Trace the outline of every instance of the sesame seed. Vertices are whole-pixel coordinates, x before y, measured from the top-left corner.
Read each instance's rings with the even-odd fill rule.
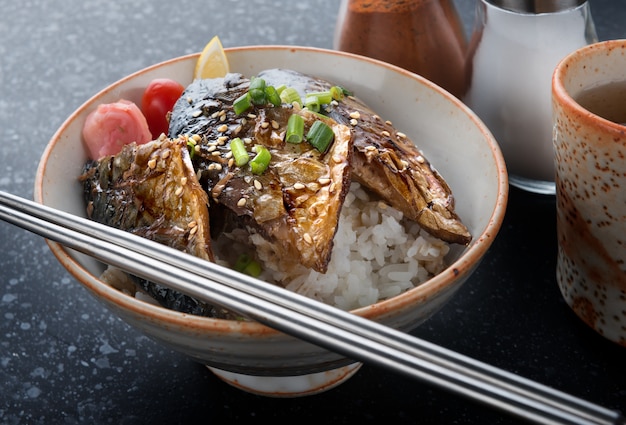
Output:
[[[201,151],[201,147],[200,145],[196,145],[195,147],[194,145],[194,150],[195,152],[199,152]]]
[[[343,162],[343,158],[344,159],[341,155],[337,155],[337,154],[332,156],[332,160],[336,163],[340,163]]]
[[[243,140],[245,144],[249,144],[252,143],[252,138],[247,137],[243,139]]]
[[[196,143],[201,141],[202,137],[200,135],[196,134],[195,133],[192,137],[191,135],[191,139],[196,142]]]
[[[263,185],[262,184],[260,181],[255,179],[254,182],[254,186],[257,190],[261,190],[263,189]]]
[[[355,119],[351,119],[350,121],[350,125],[352,126],[356,126],[358,123],[359,122]]]
[[[217,118],[219,115],[219,111],[214,112],[211,116],[211,118]]]
[[[210,154],[213,156],[220,156],[220,152],[219,151],[215,151]]]
[[[218,148],[214,145],[210,145],[207,150],[209,151],[207,152],[212,152],[216,150]]]
[[[192,113],[192,117],[196,118],[200,116],[201,114],[202,116],[202,110],[197,110]]]
[[[237,203],[237,206],[240,207],[244,207],[246,205],[246,201],[247,202],[245,197],[241,197]]]
[[[226,120],[226,116],[224,115],[220,115],[219,120],[221,121],[219,122],[224,122]]]
[[[311,244],[313,243],[313,239],[309,233],[304,233],[303,237],[305,241],[309,244]]]
[[[217,163],[215,163],[215,170],[219,171],[223,170],[221,169],[223,168],[221,164]]]
[[[329,191],[332,195],[335,192],[336,188],[336,183],[334,182],[332,182],[329,188]]]
[[[183,188],[182,187],[178,187],[175,192],[175,195],[178,196],[182,194],[183,190]]]
[[[416,160],[420,163],[424,163],[425,161],[424,157],[420,155],[416,157]]]
[[[228,126],[225,124],[222,125],[217,128],[217,130],[218,132],[223,133],[227,131],[228,130]]]
[[[367,151],[377,151],[377,148],[375,146],[369,145],[364,148]]]
[[[181,180],[181,185],[186,185],[188,181],[187,177],[182,177]]]
[[[388,125],[392,125],[392,121],[388,120],[387,120],[384,122]]]
[[[237,125],[233,131],[233,132],[236,136],[243,128],[242,125]]]
[[[397,137],[401,138],[405,138],[407,137],[405,133],[402,132],[398,132],[396,133]]]
[[[301,183],[295,183],[293,186],[294,189],[299,190],[304,189],[305,187],[305,185]]]
[[[314,192],[319,190],[319,184],[315,182],[308,182],[306,186],[309,190],[314,191]]]
[[[227,159],[232,157],[233,155],[232,149],[231,151],[229,151],[224,154],[224,158],[226,158]]]
[[[270,124],[268,122],[264,122],[262,123],[261,124],[261,128],[265,129],[269,127]]]
[[[225,116],[226,112],[225,110],[220,110],[218,113],[219,116],[222,117],[220,116]]]
[[[358,111],[354,111],[349,114],[349,117],[355,119],[359,119],[360,117],[360,113]]]
[[[331,179],[329,178],[319,178],[318,181],[319,184],[324,185],[328,185],[331,181]]]
[[[257,115],[251,113],[247,114],[247,116],[249,119],[253,119],[257,117],[255,116]]]
[[[272,128],[274,129],[278,129],[280,127],[278,122],[274,120],[272,120],[271,123]]]
[[[219,145],[223,145],[228,139],[228,137],[226,136],[219,136],[216,143]]]
[[[234,158],[230,158],[228,161],[228,167],[232,167],[234,164]]]
[[[377,120],[381,119],[380,118],[380,116],[376,114],[375,114],[371,116],[373,117],[372,118],[376,119]]]
[[[189,235],[192,236],[196,233],[197,233],[198,229],[198,228],[199,227],[195,226],[190,229]]]
[[[188,226],[190,228],[192,228],[197,226],[197,222],[195,220],[190,222],[189,221]]]
[[[170,156],[171,152],[170,150],[166,150],[162,152],[161,156],[163,159],[167,159]]]
[[[390,133],[388,131],[384,130],[381,133],[381,135],[385,137],[389,137],[390,135]]]
[[[149,160],[147,165],[150,169],[154,169],[155,168],[157,163],[156,159],[152,158],[154,159]]]
[[[247,124],[247,120],[245,118],[241,118],[240,121],[240,123],[242,126]]]
[[[186,99],[188,103],[188,104],[192,104],[193,102],[192,96],[191,98],[190,96],[186,98]]]

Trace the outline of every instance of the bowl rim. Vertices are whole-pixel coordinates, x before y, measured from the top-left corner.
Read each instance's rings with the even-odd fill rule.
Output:
[[[349,57],[381,66],[418,81],[445,96],[466,114],[480,130],[484,134],[497,168],[497,191],[495,207],[483,232],[475,235],[462,256],[447,266],[445,270],[426,281],[398,295],[371,305],[350,311],[365,318],[374,319],[390,310],[391,305],[402,308],[428,296],[432,292],[438,292],[451,284],[455,279],[466,275],[472,271],[492,244],[502,224],[506,210],[509,186],[505,162],[498,144],[490,131],[475,113],[460,100],[439,86],[419,75],[382,61],[347,52],[307,46],[283,45],[251,45],[225,48],[226,55],[249,50],[279,50],[329,54]],[[46,239],[49,248],[57,259],[70,273],[76,279],[96,295],[99,301],[105,300],[109,303],[131,311],[138,316],[147,317],[186,329],[213,333],[232,332],[260,337],[265,336],[277,337],[282,332],[257,322],[249,321],[234,321],[193,315],[175,311],[134,298],[101,281],[70,256],[68,249],[56,242]],[[127,81],[161,66],[198,57],[200,53],[192,53],[163,61],[138,70],[108,85],[89,98],[68,117],[55,132],[43,151],[36,173],[34,192],[34,201],[43,204],[45,200],[43,191],[44,177],[48,160],[61,135],[73,120],[93,103],[95,99],[123,84]]]

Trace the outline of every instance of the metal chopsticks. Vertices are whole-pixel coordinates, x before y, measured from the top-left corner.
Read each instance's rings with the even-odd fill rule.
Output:
[[[175,289],[194,297],[234,310],[270,327],[354,359],[389,369],[461,395],[532,422],[548,424],[626,424],[624,417],[618,411],[613,411],[494,367],[396,330],[241,274],[215,264],[204,261],[165,246],[107,226],[0,191],[0,218],[8,222],[131,273]]]

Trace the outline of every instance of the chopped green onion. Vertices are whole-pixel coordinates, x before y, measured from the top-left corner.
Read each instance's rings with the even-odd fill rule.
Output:
[[[297,144],[302,142],[304,133],[304,120],[301,115],[296,114],[292,114],[289,118],[287,123],[285,141],[289,143]]]
[[[248,91],[246,93],[242,95],[234,101],[233,106],[234,113],[238,115],[244,112],[250,108],[251,104],[251,97]]]
[[[343,99],[345,95],[349,94],[346,90],[339,86],[332,86],[330,89],[330,93],[332,97],[332,99],[339,101]]]
[[[261,90],[265,90],[266,84],[265,80],[262,78],[256,77],[252,77],[250,80],[249,90],[259,89]]]
[[[311,95],[307,94],[305,98],[304,106],[308,109],[314,112],[319,112],[321,108],[321,104],[318,97],[315,95]]]
[[[187,142],[187,148],[191,159],[193,159],[195,154],[195,152],[196,142],[191,139],[190,138]]]
[[[280,96],[274,86],[267,86],[265,89],[265,93],[268,101],[273,105],[277,107],[281,105],[282,103]]]
[[[331,92],[335,93],[339,98],[334,98],[335,100],[339,100],[343,99],[344,96],[352,96],[352,92],[346,88],[344,87],[338,86],[334,86],[330,88]]]
[[[250,96],[251,100],[253,104],[261,106],[266,104],[267,100],[266,93],[265,95],[265,90],[255,89],[248,92]]]
[[[323,91],[321,92],[313,92],[307,93],[306,97],[311,96],[316,96],[320,105],[327,104],[329,104],[332,100],[333,99],[332,95],[330,91]]]
[[[256,156],[249,162],[251,169],[252,173],[257,175],[261,174],[268,168],[271,158],[271,154],[267,148],[261,145],[255,145]]]
[[[316,148],[319,152],[325,153],[333,140],[334,134],[331,128],[327,124],[323,122],[318,120],[313,123],[307,134],[307,141]]]
[[[259,277],[262,271],[262,267],[260,263],[254,260],[253,260],[248,263],[248,265],[244,268],[243,273],[253,277]]]
[[[267,98],[265,90],[266,88],[266,84],[265,80],[261,78],[257,78],[253,77],[250,82],[249,90],[248,92],[250,95],[252,103],[256,105],[265,105],[267,102]]]
[[[280,95],[285,88],[286,88],[288,87],[284,84],[279,85],[281,86],[276,87],[276,90],[279,95]]]
[[[246,149],[243,141],[239,138],[231,139],[230,146],[236,165],[240,167],[248,163],[249,159],[249,155]]]
[[[285,89],[281,91],[280,96],[282,102],[288,104],[292,104],[296,102],[300,105],[302,105],[302,101],[300,96],[296,89],[295,89],[291,87],[286,87]]]
[[[254,277],[258,277],[262,271],[261,265],[250,256],[244,253],[239,256],[236,261],[234,268],[237,271]]]

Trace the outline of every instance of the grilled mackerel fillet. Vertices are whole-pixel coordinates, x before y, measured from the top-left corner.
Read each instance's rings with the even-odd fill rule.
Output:
[[[354,153],[352,168],[352,177],[387,201],[391,205],[402,212],[405,216],[419,223],[424,230],[447,242],[466,245],[471,241],[471,235],[454,210],[454,198],[447,183],[408,136],[396,130],[391,123],[381,118],[357,97],[349,96],[333,105],[326,111],[331,118],[352,128]],[[333,85],[329,82],[291,70],[281,69],[269,69],[258,74],[270,85],[284,84],[299,91],[302,97],[306,92],[325,91]]]
[[[252,232],[260,234],[271,244],[274,252],[287,263],[298,263],[322,273],[326,272],[331,256],[334,236],[337,230],[340,211],[350,186],[350,166],[353,153],[350,128],[331,119],[287,104],[276,107],[254,106],[239,116],[233,110],[233,101],[248,91],[250,80],[239,74],[229,74],[223,78],[197,80],[188,86],[176,104],[170,116],[169,137],[187,135],[197,140],[193,161],[199,180],[213,202],[222,208],[223,213],[231,215],[227,222],[234,220]],[[334,134],[334,141],[327,152],[321,153],[306,141],[296,144],[284,142],[284,138],[288,119],[291,114],[301,114],[305,123],[305,134],[314,121],[321,120],[330,126]],[[239,167],[234,163],[230,143],[233,138],[241,138],[250,154],[254,158],[253,146],[263,145],[271,152],[271,161],[268,168],[260,175],[252,174],[248,166]],[[212,225],[219,219],[211,208]]]
[[[133,233],[209,261],[214,261],[210,240],[208,206],[208,197],[196,179],[187,148],[187,142],[183,139],[161,138],[143,145],[130,144],[124,147],[119,154],[88,162],[80,179],[83,185],[88,217],[101,223]],[[219,315],[215,308],[175,291],[141,279],[136,279],[140,286],[166,307],[180,311],[203,315]]]

